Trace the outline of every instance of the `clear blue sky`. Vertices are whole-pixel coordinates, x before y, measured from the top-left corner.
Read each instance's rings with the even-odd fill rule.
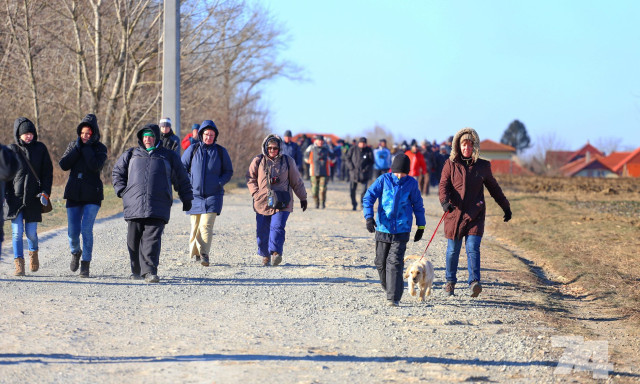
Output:
[[[283,56],[303,67],[309,82],[297,82],[281,79],[266,86],[267,103],[272,112],[272,124],[276,133],[310,131],[356,136],[378,124],[406,138],[443,140],[465,126],[475,128],[481,137],[499,141],[505,129],[515,118],[524,123],[532,141],[552,135],[569,150],[578,149],[588,140],[592,143],[620,140],[620,149],[640,147],[640,1],[568,0],[398,0],[394,1],[332,0],[319,1],[273,0],[262,3],[289,32],[291,41]]]

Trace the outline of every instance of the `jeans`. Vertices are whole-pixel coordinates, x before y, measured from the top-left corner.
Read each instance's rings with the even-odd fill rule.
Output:
[[[270,257],[272,252],[276,252],[282,255],[286,232],[285,229],[286,223],[290,212],[286,211],[277,211],[276,213],[270,216],[263,215],[256,213],[258,254],[263,257]]]
[[[467,256],[467,260],[469,277],[468,281],[470,285],[473,281],[480,281],[480,247],[482,236],[469,235],[465,237],[465,248]],[[448,239],[448,244],[446,254],[446,281],[456,283],[457,281],[456,275],[458,266],[459,256],[462,244],[462,239],[458,239],[454,240]]]
[[[26,232],[27,242],[29,251],[38,251],[37,222],[23,222],[23,212],[20,212],[15,218],[11,220],[13,250],[14,254],[14,258],[24,258],[23,247],[23,232]]]
[[[86,204],[67,208],[68,228],[68,237],[72,255],[82,251],[82,261],[92,261],[93,235],[93,228],[97,214],[101,206],[94,204]],[[82,235],[82,250],[80,247],[80,235]]]

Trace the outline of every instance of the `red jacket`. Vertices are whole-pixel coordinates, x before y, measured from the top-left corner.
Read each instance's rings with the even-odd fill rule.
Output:
[[[410,158],[410,170],[409,175],[412,176],[417,177],[427,173],[426,163],[423,155],[419,152],[414,153],[410,150],[408,150],[404,153]]]

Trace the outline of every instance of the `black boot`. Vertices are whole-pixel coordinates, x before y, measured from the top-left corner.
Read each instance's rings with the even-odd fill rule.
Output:
[[[82,254],[82,250],[81,250],[76,253],[72,253],[72,257],[70,265],[70,270],[73,272],[77,271],[79,267],[80,259]]]
[[[80,263],[80,277],[87,278],[89,277],[90,261],[86,261],[82,260]]]

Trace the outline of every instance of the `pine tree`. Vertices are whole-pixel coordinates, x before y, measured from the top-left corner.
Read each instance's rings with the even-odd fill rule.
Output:
[[[504,132],[500,142],[503,144],[509,145],[515,148],[518,153],[532,146],[531,145],[530,138],[526,130],[525,125],[518,120],[514,120],[508,127]]]

